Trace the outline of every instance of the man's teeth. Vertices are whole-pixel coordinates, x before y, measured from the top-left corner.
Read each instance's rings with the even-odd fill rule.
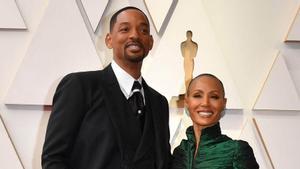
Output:
[[[129,48],[133,50],[137,50],[141,48],[137,45],[130,45]]]
[[[205,117],[213,115],[212,114],[212,112],[199,112],[197,113],[201,116],[205,116]]]

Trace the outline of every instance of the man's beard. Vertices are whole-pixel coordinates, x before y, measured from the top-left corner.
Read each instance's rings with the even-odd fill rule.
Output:
[[[143,61],[144,57],[145,58],[147,54],[145,51],[145,48],[143,44],[142,42],[141,44],[141,42],[137,40],[134,40],[126,44],[125,49],[124,47],[124,52],[125,58],[126,58],[130,61],[136,63]],[[136,55],[133,53],[133,55],[128,55],[128,53],[126,51],[127,47],[133,44],[138,45],[141,49],[142,50],[142,54]]]
[[[142,48],[143,52],[140,54],[133,54],[129,55],[126,51],[126,47],[124,50],[124,57],[128,59],[130,61],[136,63],[143,61],[143,60],[146,56],[147,54],[144,49],[142,46]]]
[[[141,55],[128,55],[125,51],[125,58],[126,58],[130,61],[136,63],[143,61],[143,59],[147,56],[145,54]]]

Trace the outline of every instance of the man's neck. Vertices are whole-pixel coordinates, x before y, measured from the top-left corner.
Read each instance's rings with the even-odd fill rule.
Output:
[[[138,63],[131,63],[124,65],[126,64],[121,64],[121,63],[115,60],[114,60],[117,65],[130,75],[135,79],[137,79],[141,76],[141,72],[142,62]]]

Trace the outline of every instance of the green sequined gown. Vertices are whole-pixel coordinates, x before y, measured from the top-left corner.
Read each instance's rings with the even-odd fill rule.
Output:
[[[182,140],[179,146],[175,148],[173,154],[174,158],[172,164],[172,169],[255,169],[259,168],[253,153],[253,150],[247,142],[240,140],[233,140],[227,136],[221,134],[219,123],[211,127],[203,129],[201,134],[200,143],[197,154],[194,160],[195,144],[195,140],[193,128],[191,125],[186,131],[188,140]]]

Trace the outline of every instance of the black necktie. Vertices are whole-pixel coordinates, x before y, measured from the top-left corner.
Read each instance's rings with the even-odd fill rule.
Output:
[[[141,85],[138,81],[135,81],[132,88],[132,94],[128,100],[130,105],[131,105],[133,111],[135,116],[138,118],[139,118],[141,128],[143,131],[144,119],[144,100],[141,91],[142,86]]]

